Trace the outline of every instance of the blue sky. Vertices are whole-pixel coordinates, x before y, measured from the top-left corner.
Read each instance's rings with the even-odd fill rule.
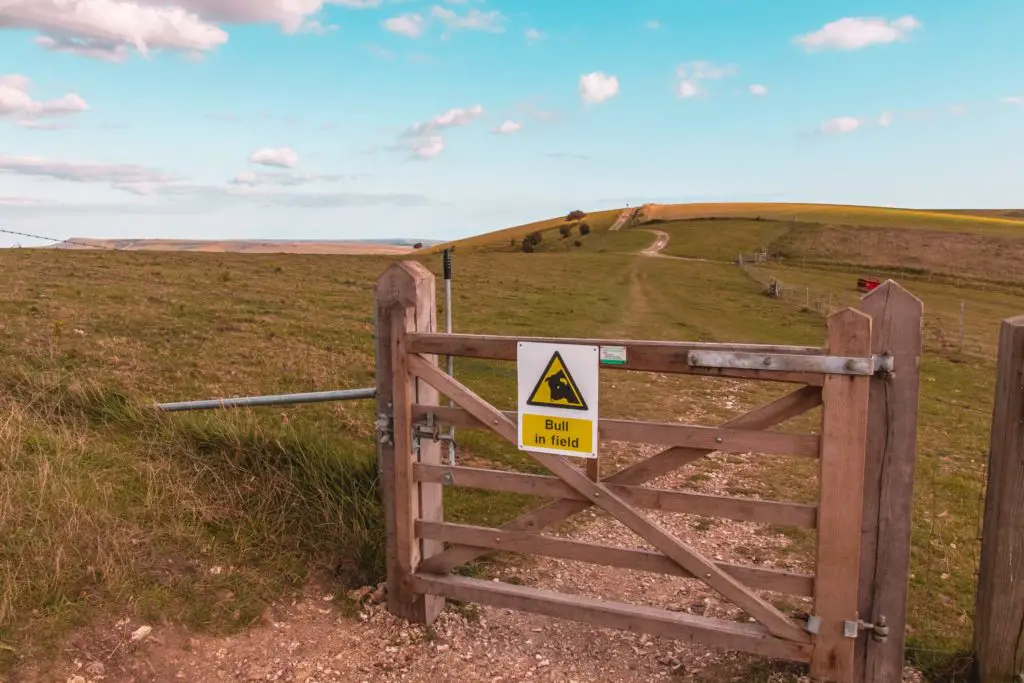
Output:
[[[206,238],[363,239],[385,237],[450,238],[582,209],[593,210],[651,201],[808,201],[939,208],[1024,206],[1024,40],[1024,4],[1016,0],[829,0],[560,0],[0,0],[0,219],[6,229],[53,236]],[[1,245],[31,240],[0,237]]]

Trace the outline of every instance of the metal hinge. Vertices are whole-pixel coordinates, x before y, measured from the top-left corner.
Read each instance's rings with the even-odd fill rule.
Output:
[[[377,415],[375,422],[375,430],[377,434],[379,443],[384,444],[388,444],[393,443],[393,416],[382,413]]]
[[[879,615],[877,624],[869,623],[862,620],[858,620],[857,625],[859,630],[871,631],[873,639],[877,642],[886,642],[890,632],[885,615]]]
[[[847,620],[843,622],[843,635],[847,638],[856,639],[862,631],[871,631],[873,639],[877,642],[886,642],[890,630],[885,616],[880,614],[877,625],[860,620]],[[822,618],[816,615],[808,615],[804,629],[811,634],[819,634],[822,624]]]

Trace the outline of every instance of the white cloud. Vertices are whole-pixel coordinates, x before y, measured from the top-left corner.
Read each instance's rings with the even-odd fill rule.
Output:
[[[350,179],[353,177],[337,174],[312,174],[269,172],[242,172],[229,182],[234,185],[251,187],[272,186],[296,186],[320,182],[337,182]]]
[[[883,112],[879,117],[877,124],[882,127],[889,127],[893,124],[895,120],[895,116],[890,112]]]
[[[249,158],[250,162],[261,165],[284,168],[294,168],[298,163],[298,154],[293,150],[289,148],[263,148],[253,153]]]
[[[522,129],[522,123],[511,120],[506,120],[491,131],[497,134],[513,134]]]
[[[438,133],[447,129],[469,125],[485,114],[482,105],[477,104],[466,108],[454,108],[434,117],[426,122],[418,122],[414,124],[401,135],[403,142],[399,145],[399,149],[410,149],[415,157],[427,159],[438,156],[444,149],[446,144],[444,137]]]
[[[818,30],[798,37],[794,41],[810,52],[830,49],[841,50],[857,50],[874,45],[885,44],[907,40],[910,34],[922,25],[915,17],[908,15],[892,21],[876,17],[848,17],[826,24]]]
[[[382,26],[387,30],[396,34],[411,38],[417,38],[422,35],[426,27],[426,21],[419,13],[409,13],[387,19],[382,22]]]
[[[768,87],[762,84],[753,84],[748,87],[749,93],[754,96],[759,97],[768,95],[769,91]]]
[[[439,135],[430,135],[418,141],[413,150],[415,155],[424,159],[429,159],[437,156],[445,149],[445,141],[443,137]]]
[[[850,116],[843,116],[827,120],[821,124],[819,131],[826,134],[846,134],[855,132],[862,127],[863,123],[861,119]]]
[[[652,19],[645,22],[645,27],[650,30],[658,30],[662,28],[662,23],[656,19]]]
[[[52,130],[60,127],[53,123],[42,119],[65,116],[87,111],[89,107],[85,100],[75,93],[68,93],[56,99],[46,101],[34,100],[30,93],[31,80],[24,76],[11,74],[0,76],[0,118],[10,118],[20,127],[44,130]]]
[[[483,115],[484,111],[483,106],[478,104],[467,108],[454,108],[434,117],[425,123],[417,122],[405,133],[406,136],[413,137],[429,134],[435,131],[456,126],[465,126]]]
[[[528,28],[525,32],[525,37],[528,44],[533,44],[540,41],[544,39],[544,34],[536,28]]]
[[[287,33],[324,33],[337,27],[323,24],[315,18],[327,4],[354,9],[378,8],[384,0],[0,0],[0,28],[25,29],[41,33],[36,43],[45,49],[114,62],[125,61],[130,47],[143,54],[160,49],[180,50],[195,57],[227,43],[228,33],[217,24],[272,24],[280,26]]]
[[[681,99],[691,98],[697,96],[699,92],[698,87],[692,82],[683,80],[678,85],[678,94]]]
[[[594,72],[580,77],[579,84],[580,95],[584,102],[591,103],[599,103],[617,96],[620,88],[617,76],[608,76],[601,72]]]
[[[60,180],[84,183],[106,183],[118,189],[138,194],[146,193],[147,189],[173,182],[175,178],[156,169],[136,165],[57,161],[51,160],[41,157],[23,157],[0,155],[0,172],[4,172],[27,176],[44,177]]]
[[[73,38],[61,36],[55,37],[44,35],[35,37],[34,43],[48,51],[75,55],[112,63],[123,63],[128,59],[129,51],[125,44],[117,44],[94,39]]]
[[[697,60],[684,63],[677,67],[677,75],[680,80],[677,89],[679,97],[683,99],[692,98],[703,92],[700,86],[700,82],[706,80],[715,80],[733,76],[737,73],[736,67],[729,65],[719,65],[703,60]]]
[[[462,29],[498,33],[504,32],[507,19],[502,13],[496,10],[488,11],[483,11],[476,9],[469,10],[467,14],[463,16],[452,10],[441,6],[436,5],[431,8],[431,16],[439,20],[450,30],[458,30]]]
[[[171,49],[200,52],[212,50],[228,40],[227,32],[181,5],[198,5],[208,10],[208,5],[233,4],[233,0],[178,0],[179,6],[169,6],[158,0],[1,0],[0,27],[35,30],[52,39],[41,43],[43,47],[89,56],[108,55],[117,52],[119,46],[131,46],[144,55],[151,49]],[[253,5],[263,5],[267,2],[257,2]]]
[[[1019,105],[1024,105],[1024,96],[1007,96],[1009,97],[1004,97],[999,100],[1002,104]]]

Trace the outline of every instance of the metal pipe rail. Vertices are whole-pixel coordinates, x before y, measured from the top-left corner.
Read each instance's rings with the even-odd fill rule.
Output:
[[[375,398],[377,394],[376,388],[366,388],[362,389],[340,390],[317,392],[230,398],[190,401],[156,404],[157,409],[168,412],[176,412],[278,405],[286,405],[310,403],[371,399]]]

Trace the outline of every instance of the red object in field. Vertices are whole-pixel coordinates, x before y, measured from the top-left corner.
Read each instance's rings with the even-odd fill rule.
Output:
[[[859,278],[857,282],[857,287],[860,292],[868,292],[876,288],[880,285],[880,281],[876,278]]]

